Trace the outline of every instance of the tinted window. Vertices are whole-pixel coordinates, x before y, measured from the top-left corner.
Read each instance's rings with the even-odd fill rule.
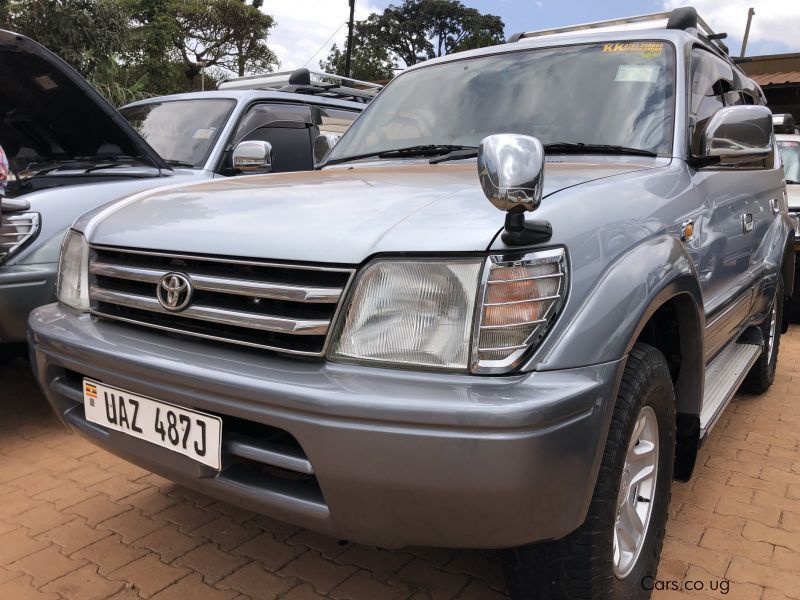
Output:
[[[265,127],[284,127],[288,125],[302,127],[313,124],[310,106],[297,104],[257,104],[249,109],[247,113],[238,126],[234,139],[236,143],[245,139],[261,139],[252,136],[255,130]]]
[[[312,140],[311,126],[312,122],[311,106],[301,104],[261,103],[250,108],[238,126],[234,139],[236,144],[241,141],[258,140],[269,142],[272,146],[272,172],[300,171],[313,169]]]
[[[498,133],[517,133],[537,136],[544,144],[567,142],[620,145],[670,154],[674,107],[674,50],[668,43],[643,41],[525,50],[448,62],[415,69],[399,76],[371,103],[331,152],[330,159],[337,159],[419,145],[444,144],[477,146],[484,137]]]
[[[179,100],[157,103],[151,103],[120,109],[122,114],[159,154],[163,158],[176,164],[184,163],[189,166],[202,167],[207,159],[210,152],[235,103],[233,100],[217,99],[198,99],[196,100]]]
[[[733,70],[729,65],[709,52],[701,49],[693,49],[692,54],[690,121],[693,126],[691,144],[692,152],[698,154],[699,150],[701,134],[709,118],[721,108],[725,106],[725,94],[730,90],[733,83]]]
[[[283,172],[312,170],[314,166],[312,150],[311,130],[307,128],[264,127],[257,130],[244,138],[248,140],[260,140],[269,142],[272,146],[272,172]]]
[[[319,131],[322,134],[328,133],[341,135],[347,131],[359,113],[352,111],[335,109],[324,107],[319,107],[320,117]]]

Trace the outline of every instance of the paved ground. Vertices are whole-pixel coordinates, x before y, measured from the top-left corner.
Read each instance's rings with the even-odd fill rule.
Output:
[[[289,526],[196,494],[109,455],[63,429],[38,392],[24,362],[19,361],[0,369],[0,599],[57,598],[88,600],[93,598],[258,599],[435,599],[488,600],[505,597],[498,561],[493,553],[417,548],[391,552],[340,541]],[[674,590],[655,594],[658,599],[687,597],[686,587],[704,587],[703,597],[771,600],[800,599],[800,331],[783,338],[778,377],[769,394],[736,399],[704,447],[692,484],[675,484],[666,542],[656,588]]]

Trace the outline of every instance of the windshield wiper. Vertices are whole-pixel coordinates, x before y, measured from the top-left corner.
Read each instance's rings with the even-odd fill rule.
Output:
[[[545,150],[557,153],[596,154],[616,154],[621,155],[626,154],[642,156],[657,157],[657,153],[639,148],[635,148],[616,145],[596,144],[588,144],[580,142],[564,142],[547,144],[543,146]]]
[[[476,147],[471,146],[444,144],[430,144],[426,145],[416,145],[403,148],[378,151],[364,154],[338,158],[327,161],[319,166],[327,166],[352,161],[375,157],[380,158],[405,158],[431,156],[437,156],[457,151],[474,149]]]
[[[185,161],[174,159],[165,159],[165,161],[168,165],[177,167],[196,168],[194,164]]]
[[[429,160],[429,164],[436,164],[453,160],[459,160],[463,159],[474,158],[478,156],[478,147],[464,147],[463,149],[453,150],[442,156],[436,157]]]
[[[144,165],[145,163],[137,160],[136,158],[130,157],[126,157],[122,158],[111,158],[101,163],[89,167],[84,170],[84,175],[95,171],[113,168],[120,166],[130,166],[138,163]]]
[[[800,181],[790,180],[792,179],[786,179],[786,184],[791,185],[799,185],[800,183]]]

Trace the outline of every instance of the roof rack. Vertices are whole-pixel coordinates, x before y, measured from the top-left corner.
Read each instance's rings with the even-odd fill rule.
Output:
[[[352,100],[365,103],[373,99],[383,87],[382,85],[322,72],[314,72],[303,68],[295,70],[248,76],[230,79],[223,82],[218,86],[220,90],[245,89],[252,89],[271,90],[310,94],[320,96]]]
[[[678,29],[687,31],[712,44],[721,52],[728,55],[728,48],[721,40],[728,36],[724,33],[715,33],[707,23],[699,16],[693,7],[684,7],[669,11],[600,21],[570,26],[541,30],[517,33],[510,37],[508,42],[513,43],[523,39],[538,37],[555,36],[568,33],[579,32],[588,32],[595,29],[606,28],[610,29],[654,21],[665,20],[664,27],[668,29]]]

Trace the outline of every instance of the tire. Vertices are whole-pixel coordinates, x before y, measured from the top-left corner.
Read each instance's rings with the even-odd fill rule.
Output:
[[[769,315],[759,327],[761,329],[764,342],[764,348],[744,380],[741,387],[742,391],[754,394],[760,394],[766,391],[773,383],[775,376],[780,347],[781,327],[784,306],[783,297],[783,278],[779,275],[775,296]]]
[[[579,599],[640,600],[650,598],[652,586],[648,584],[656,575],[668,513],[675,449],[675,399],[669,368],[663,354],[653,347],[645,344],[637,344],[629,355],[620,385],[597,481],[585,522],[576,530],[561,540],[533,544],[503,551],[503,568],[511,597],[520,600],[547,599]],[[637,511],[651,505],[649,520],[638,555],[627,565],[615,560],[615,534],[621,488],[630,447],[647,447],[640,444],[633,446],[634,429],[643,414],[648,414],[650,426],[645,431],[657,431],[656,443],[657,455],[652,462],[658,467],[647,491],[637,488],[636,496],[649,498],[653,503],[636,502]]]

